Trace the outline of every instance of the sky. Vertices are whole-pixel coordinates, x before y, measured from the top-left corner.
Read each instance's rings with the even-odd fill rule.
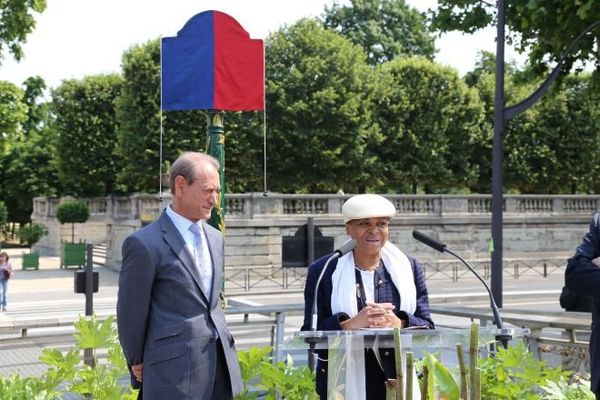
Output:
[[[324,7],[333,5],[333,0],[47,0],[47,10],[36,17],[37,23],[35,30],[30,34],[24,47],[25,57],[17,63],[8,54],[0,66],[0,80],[6,80],[20,86],[27,77],[40,75],[49,87],[56,87],[65,79],[80,79],[86,76],[120,71],[122,53],[132,46],[162,36],[175,36],[191,17],[205,10],[217,10],[227,13],[238,21],[251,37],[263,39],[283,26],[292,24],[300,18],[319,16],[323,13]],[[473,35],[465,35],[455,32],[444,35],[435,42],[439,51],[436,57],[437,62],[454,67],[462,75],[474,67],[479,50],[495,51],[495,29],[491,28]],[[407,0],[407,3],[422,11],[437,7],[437,0]],[[507,59],[521,59],[507,47],[506,54]],[[340,4],[349,4],[349,0],[341,0]]]

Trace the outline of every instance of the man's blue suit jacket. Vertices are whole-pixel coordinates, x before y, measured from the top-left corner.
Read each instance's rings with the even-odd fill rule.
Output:
[[[127,237],[123,245],[123,260],[119,280],[117,315],[119,338],[129,366],[143,363],[143,399],[148,400],[211,399],[214,381],[218,342],[222,345],[226,360],[234,395],[241,390],[240,370],[232,336],[227,328],[219,297],[222,279],[224,251],[224,241],[221,233],[207,224],[203,224],[214,268],[212,285],[213,289],[209,298],[202,288],[199,273],[181,235],[168,215],[164,211],[159,219]]]
[[[589,296],[593,299],[592,312],[592,320],[590,344],[589,348],[590,358],[591,382],[591,390],[598,395],[600,395],[600,293],[600,268],[591,261],[600,256],[600,213],[596,213],[593,217],[588,233],[584,236],[583,241],[577,248],[575,255],[568,260],[565,276],[565,283],[568,288],[581,294]]]

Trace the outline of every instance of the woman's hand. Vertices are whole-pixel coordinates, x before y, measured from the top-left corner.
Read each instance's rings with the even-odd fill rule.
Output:
[[[390,303],[367,303],[367,307],[371,307],[372,318],[371,318],[369,327],[374,328],[397,328],[404,328],[407,323],[403,320],[397,317],[394,312],[395,306]]]
[[[367,305],[355,316],[341,323],[342,330],[353,330],[367,327],[372,328],[404,327],[406,323],[395,315],[393,311],[396,307],[390,303],[367,303]]]

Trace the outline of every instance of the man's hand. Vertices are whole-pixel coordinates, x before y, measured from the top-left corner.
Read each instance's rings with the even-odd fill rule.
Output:
[[[131,368],[131,370],[137,381],[141,383],[143,378],[143,364],[136,364],[138,365],[133,365]]]

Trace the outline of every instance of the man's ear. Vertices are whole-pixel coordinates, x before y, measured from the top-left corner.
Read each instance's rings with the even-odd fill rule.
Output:
[[[179,176],[176,176],[174,181],[175,187],[175,196],[181,196],[183,192],[183,188],[187,185],[185,178],[181,175],[177,175]]]

